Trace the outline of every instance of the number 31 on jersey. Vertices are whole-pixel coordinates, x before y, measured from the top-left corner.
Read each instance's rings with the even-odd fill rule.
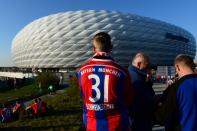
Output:
[[[100,80],[99,76],[95,74],[92,74],[88,76],[88,79],[95,79],[95,81],[96,81],[94,85],[92,85],[92,91],[93,89],[96,93],[96,96],[94,98],[90,97],[89,98],[90,101],[93,102],[98,102],[96,101],[100,100],[101,94],[101,92],[99,88],[98,88],[100,85]],[[105,75],[104,80],[104,102],[108,102],[108,89],[109,79],[109,75]]]

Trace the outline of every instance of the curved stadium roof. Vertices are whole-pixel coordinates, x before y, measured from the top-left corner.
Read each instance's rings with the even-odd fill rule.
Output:
[[[190,33],[183,29],[168,23],[141,16],[113,11],[103,11],[105,10],[98,11],[91,10],[87,11],[72,11],[60,13],[43,17],[32,22],[23,28],[16,36],[13,41],[11,51],[13,60],[17,67],[27,67],[50,68],[60,68],[79,67],[92,56],[91,43],[92,36],[101,31],[107,32],[112,36],[113,52],[112,54],[117,62],[126,67],[130,62],[133,55],[138,52],[142,51],[150,55],[152,64],[155,65],[172,65],[174,59],[177,54],[182,53],[187,54],[194,58],[196,51],[196,43],[194,38]]]

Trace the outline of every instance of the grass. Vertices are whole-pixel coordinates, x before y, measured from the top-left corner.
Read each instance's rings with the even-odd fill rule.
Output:
[[[3,91],[0,91],[0,104],[13,102],[17,100],[24,99],[35,96],[40,94],[39,89],[39,88],[34,85],[36,84],[32,84],[30,85],[24,86],[20,88],[16,89],[11,89]],[[45,90],[44,90],[43,93],[47,91]]]
[[[59,93],[55,95],[47,95],[41,98],[49,105],[54,109],[49,112],[51,113],[43,117],[35,118],[26,118],[16,121],[13,122],[0,124],[0,128],[11,130],[21,130],[19,131],[28,130],[34,130],[53,131],[78,131],[83,129],[82,124],[82,100],[76,87],[70,87],[65,89]]]

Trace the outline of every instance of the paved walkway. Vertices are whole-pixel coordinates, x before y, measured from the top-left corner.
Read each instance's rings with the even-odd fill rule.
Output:
[[[155,125],[152,129],[152,131],[165,131],[164,127],[163,126]]]
[[[51,94],[53,95],[47,94],[46,94],[42,96],[40,96],[41,99],[46,96],[53,97],[58,94],[60,94],[64,93],[64,92],[66,88],[63,89],[57,90],[56,89],[56,94]],[[26,107],[33,103],[34,101],[34,99],[32,99],[32,100],[24,102],[24,104]]]
[[[162,94],[165,89],[166,89],[167,85],[162,83],[154,83],[153,88],[156,94]]]

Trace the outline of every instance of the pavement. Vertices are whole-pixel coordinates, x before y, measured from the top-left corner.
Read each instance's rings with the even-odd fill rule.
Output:
[[[64,87],[64,89],[56,90],[56,94],[46,94],[42,96],[38,97],[41,98],[41,99],[46,96],[53,97],[57,94],[61,94],[64,93],[65,89]],[[25,107],[29,106],[30,105],[34,102],[35,99],[32,99],[32,100],[24,102]]]
[[[156,94],[162,94],[163,92],[167,87],[167,85],[162,83],[154,83],[153,86],[153,88]]]
[[[164,127],[163,126],[155,125],[152,129],[152,131],[165,131]]]

